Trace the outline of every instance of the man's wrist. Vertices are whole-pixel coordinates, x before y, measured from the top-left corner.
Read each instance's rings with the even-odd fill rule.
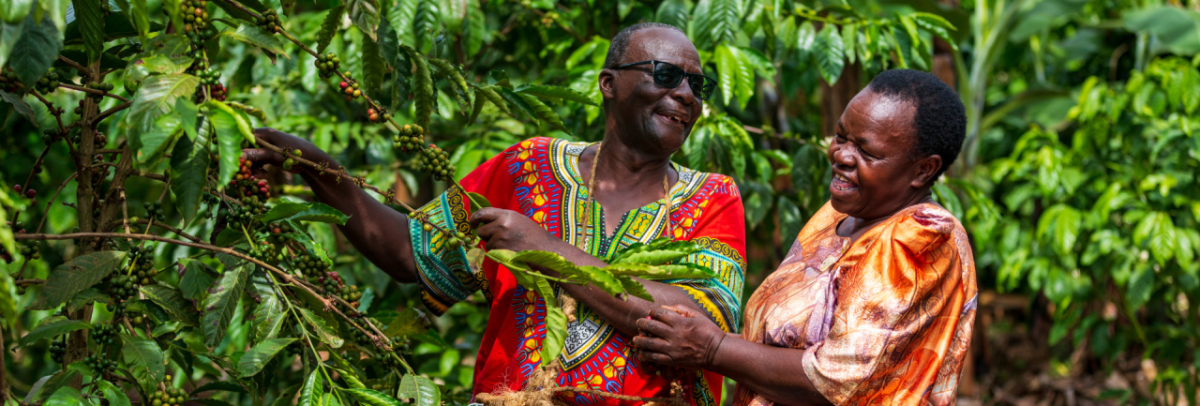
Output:
[[[710,345],[710,349],[705,361],[704,369],[712,369],[716,363],[721,347],[728,335],[722,330],[721,333],[714,336],[709,342],[716,342]]]

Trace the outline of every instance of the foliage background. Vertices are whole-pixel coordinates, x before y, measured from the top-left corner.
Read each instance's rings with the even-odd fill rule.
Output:
[[[1200,350],[1197,305],[1200,196],[1196,107],[1200,100],[1200,1],[1044,0],[965,0],[960,4],[915,0],[794,1],[780,0],[579,0],[569,1],[363,0],[263,1],[280,12],[286,28],[307,44],[316,44],[325,16],[339,6],[347,12],[327,49],[342,56],[342,69],[367,78],[369,94],[392,107],[398,122],[410,123],[416,113],[402,74],[378,71],[371,29],[384,21],[394,28],[398,42],[461,65],[469,80],[480,83],[548,84],[571,87],[598,101],[595,79],[612,34],[633,22],[659,21],[682,26],[700,49],[706,72],[722,84],[677,160],[691,168],[734,175],[744,196],[749,237],[746,297],[777,264],[806,219],[828,199],[827,136],[846,102],[880,70],[903,67],[931,70],[960,91],[971,123],[960,161],[935,190],[937,199],[958,216],[972,236],[981,293],[976,334],[960,392],[967,402],[1031,404],[1115,403],[1196,404]],[[366,124],[365,107],[342,100],[335,83],[318,79],[312,57],[284,42],[281,57],[225,37],[214,59],[231,99],[262,109],[265,124],[308,138],[373,185],[390,187],[409,204],[421,204],[448,187],[414,170],[414,157],[390,149],[391,130]],[[427,138],[450,152],[459,177],[509,145],[533,135],[596,141],[604,132],[600,109],[571,101],[551,106],[562,122],[486,104],[477,121],[468,123],[454,95],[441,91]],[[487,316],[481,297],[457,305],[417,339],[414,368],[441,383],[448,403],[462,403],[469,391],[473,361]],[[15,395],[23,395],[38,378],[56,371],[43,343],[14,351],[13,344],[52,311],[31,310],[35,294],[16,295],[12,265],[0,278],[6,378]],[[3,136],[0,147],[0,202],[23,210],[25,223],[43,218],[42,208],[8,191],[25,179],[41,145],[41,130],[53,120],[41,103],[27,97],[33,120],[2,102]],[[363,259],[328,225],[310,225],[348,282],[370,287],[367,311],[380,320],[420,306],[414,286],[400,286]],[[13,48],[26,26],[44,15],[66,39],[66,51],[84,52],[72,33],[73,9],[63,0],[12,0],[1,5],[0,65],[23,58]],[[31,184],[47,194],[75,170],[61,143]],[[30,276],[41,278],[74,254],[71,243],[42,243],[44,261],[30,262]],[[240,309],[217,353],[240,356],[251,339]],[[163,191],[158,182],[135,178],[127,184],[132,216]],[[46,215],[48,232],[63,233],[77,226],[72,208],[56,204]],[[193,235],[208,235],[211,222],[184,224],[174,206],[166,205],[167,216]],[[156,263],[163,268],[191,251],[159,244]],[[50,96],[60,106],[73,106],[82,94],[61,89]],[[175,373],[176,383],[194,387],[206,372],[199,368],[191,375]],[[306,195],[300,180],[273,174],[297,196]],[[105,134],[124,134],[123,120],[109,120]],[[251,398],[222,393],[221,400],[250,405]],[[144,10],[162,10],[159,0],[147,0]],[[149,12],[149,20],[166,24],[162,13]],[[118,79],[116,93],[130,97]]]

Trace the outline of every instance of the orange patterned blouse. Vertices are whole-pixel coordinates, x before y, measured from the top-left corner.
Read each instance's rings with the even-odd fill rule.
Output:
[[[803,369],[818,391],[835,405],[954,405],[958,379],[970,339],[975,313],[977,294],[973,256],[964,228],[946,209],[927,202],[909,207],[870,229],[855,242],[836,234],[837,225],[847,217],[827,203],[802,229],[781,266],[756,290],[746,305],[743,338],[754,342],[803,350]],[[740,384],[735,393],[734,405],[768,406],[776,404]]]

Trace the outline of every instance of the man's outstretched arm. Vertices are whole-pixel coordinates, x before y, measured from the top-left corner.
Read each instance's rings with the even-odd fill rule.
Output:
[[[349,215],[349,220],[339,228],[355,248],[374,264],[399,282],[412,284],[418,280],[409,233],[408,217],[377,201],[353,183],[332,175],[318,173],[316,169],[297,164],[292,170],[301,175],[313,191],[317,200]],[[299,149],[303,157],[314,162],[328,162],[330,169],[336,170],[342,167],[332,157],[308,141],[271,128],[260,128],[255,130],[255,134],[259,139],[284,149]],[[284,156],[267,149],[243,149],[243,156],[256,167],[267,165],[282,166]]]

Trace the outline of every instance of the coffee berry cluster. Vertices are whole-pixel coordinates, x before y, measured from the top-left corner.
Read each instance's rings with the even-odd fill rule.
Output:
[[[328,53],[324,55],[318,55],[317,59],[314,63],[318,70],[319,76],[323,79],[327,79],[335,76],[340,66],[340,58],[333,53]]]
[[[23,89],[20,84],[20,81],[14,71],[11,68],[0,74],[0,89],[12,93],[20,95]]]
[[[343,92],[346,96],[346,101],[350,101],[357,97],[361,97],[362,93],[359,87],[359,83],[356,81],[346,82],[348,81],[341,81],[339,85]],[[349,76],[347,71],[346,76]]]
[[[454,175],[456,168],[449,163],[449,154],[435,145],[431,144],[421,151],[421,161],[419,165],[419,169],[432,175],[435,180],[445,180],[449,179]]]
[[[370,121],[375,122],[385,122],[390,120],[391,116],[386,110],[381,107],[377,110],[377,109],[373,107],[368,109],[368,117]]]
[[[401,149],[403,151],[408,151],[418,149],[424,142],[424,129],[418,125],[414,124],[405,124],[400,130],[398,134],[393,136],[394,147]]]
[[[51,357],[55,364],[61,364],[65,355],[66,349],[66,345],[67,347],[65,336],[57,338],[52,341],[50,345],[49,350]]]
[[[110,83],[92,81],[85,84],[85,87],[91,89],[100,91],[106,93],[111,91],[116,87]],[[99,94],[91,93],[87,93],[87,97],[98,103],[103,99],[103,93]]]
[[[292,265],[295,270],[300,272],[303,276],[311,282],[316,282],[322,276],[327,273],[329,269],[329,265],[324,261],[312,253],[306,252],[300,252],[292,258]]]
[[[285,160],[282,165],[282,169],[286,171],[291,171],[292,167],[295,165],[296,161],[289,155]],[[302,157],[302,151],[298,149],[294,150],[290,153],[296,157]]]
[[[101,376],[105,373],[117,368],[117,362],[113,360],[102,357],[101,354],[93,354],[84,359],[85,364],[95,372],[97,376]]]
[[[209,28],[209,15],[207,12],[207,0],[187,0],[182,3],[182,16],[185,22],[184,31],[189,37],[194,33],[205,30]]]
[[[38,91],[44,94],[53,92],[58,87],[60,78],[57,72],[51,67],[50,71],[36,82],[36,87]]]
[[[149,201],[144,203],[147,213],[148,218],[160,219],[164,219],[164,212],[162,208],[162,203],[157,201]]]
[[[151,406],[179,406],[183,403],[188,400],[188,394],[181,388],[171,387],[167,387],[164,389],[158,389],[149,397]],[[168,374],[165,378],[166,382],[170,382],[172,377]]]
[[[268,33],[276,34],[281,32],[280,19],[274,9],[269,9],[259,17],[254,17],[254,21],[257,26]]]

